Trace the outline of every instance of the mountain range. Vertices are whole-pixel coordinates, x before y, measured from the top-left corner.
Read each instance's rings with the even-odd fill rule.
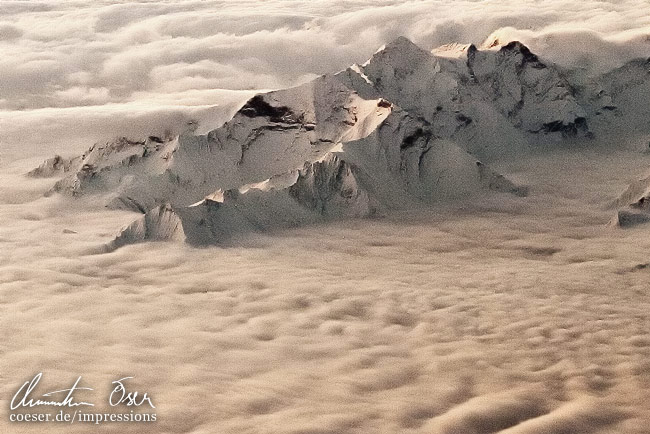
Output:
[[[551,146],[647,139],[650,129],[650,59],[638,59],[594,78],[578,68],[570,71],[543,60],[518,41],[479,48],[473,45],[450,44],[427,52],[402,36],[376,52],[369,61],[292,88],[258,94],[246,102],[227,123],[203,135],[197,135],[193,124],[177,137],[122,138],[94,145],[81,156],[66,158],[56,156],[30,172],[30,176],[59,178],[50,193],[94,197],[110,209],[129,209],[143,214],[106,246],[110,249],[145,240],[180,240],[194,245],[226,243],[237,234],[296,226],[344,218],[368,218],[395,209],[432,205],[441,200],[496,193],[526,196],[527,187],[518,185],[490,168],[491,162]],[[631,186],[620,198],[614,222],[622,226],[650,219],[650,176]]]

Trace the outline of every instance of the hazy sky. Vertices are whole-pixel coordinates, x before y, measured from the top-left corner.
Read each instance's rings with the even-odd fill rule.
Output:
[[[563,64],[610,68],[629,58],[650,55],[650,3],[644,0],[612,1],[529,0],[521,1],[386,1],[301,1],[154,1],[130,2],[81,0],[77,1],[0,1],[0,158],[3,145],[38,145],[46,149],[64,144],[78,146],[97,137],[139,133],[181,124],[189,117],[196,117],[208,125],[222,121],[223,111],[207,108],[216,104],[238,103],[253,90],[287,87],[326,72],[335,72],[354,62],[364,62],[380,45],[403,34],[427,49],[449,42],[473,42],[479,44],[491,37],[524,40],[538,53]]]

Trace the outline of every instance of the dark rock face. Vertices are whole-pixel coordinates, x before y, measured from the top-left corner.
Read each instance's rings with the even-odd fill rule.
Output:
[[[573,122],[565,123],[561,121],[555,121],[544,124],[541,131],[546,133],[550,133],[559,132],[565,137],[574,137],[581,133],[585,133],[588,131],[587,120],[583,117],[577,117]]]
[[[418,141],[422,139],[425,144],[432,138],[433,134],[429,129],[418,128],[415,132],[405,137],[400,146],[400,149],[406,149],[411,147],[415,145]]]
[[[278,122],[295,121],[294,117],[295,117],[294,113],[286,106],[273,107],[269,103],[265,101],[262,95],[257,95],[252,98],[240,109],[239,113],[249,118],[260,117],[268,117],[271,122]]]
[[[383,99],[380,99],[377,105],[379,106],[377,107],[388,108],[392,107],[392,104],[388,101],[382,98]]]
[[[629,208],[618,210],[615,216],[610,223],[611,225],[616,226],[623,228],[631,227],[642,224],[646,224],[650,222],[650,213],[635,209],[629,207]]]
[[[523,63],[527,63],[531,64],[531,67],[538,69],[545,69],[546,65],[542,63],[539,59],[537,55],[533,54],[528,47],[518,41],[513,41],[503,46],[499,51],[502,53],[517,51],[522,54],[523,58]]]

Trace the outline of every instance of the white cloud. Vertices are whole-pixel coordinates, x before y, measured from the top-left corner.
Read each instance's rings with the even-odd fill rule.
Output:
[[[533,187],[530,198],[487,197],[459,205],[441,205],[435,210],[289,230],[246,239],[241,247],[198,249],[166,242],[130,246],[109,254],[87,254],[135,217],[130,213],[99,209],[89,200],[41,196],[54,180],[25,179],[26,161],[0,173],[0,328],[3,333],[0,405],[6,405],[18,386],[36,372],[44,372],[43,386],[58,386],[78,377],[97,390],[91,395],[99,413],[104,411],[103,397],[113,375],[134,375],[138,390],[150,393],[161,419],[157,424],[105,424],[101,431],[113,433],[215,433],[259,432],[260,426],[272,433],[479,433],[500,431],[517,433],[590,432],[643,433],[650,419],[647,402],[650,361],[648,270],[636,266],[648,262],[649,239],[647,229],[616,232],[603,226],[612,213],[604,207],[638,173],[650,163],[650,155],[620,152],[615,156],[580,149],[518,159],[502,164],[507,173],[515,172]],[[72,424],[65,432],[88,433],[88,425]],[[14,425],[2,417],[0,431],[15,432]],[[48,426],[45,432],[64,432]]]
[[[400,35],[408,36],[425,48],[455,41],[481,43],[493,33],[521,39],[540,55],[567,65],[613,67],[628,59],[648,53],[650,26],[650,3],[637,1],[596,1],[574,2],[566,0],[522,1],[491,0],[486,2],[439,0],[415,1],[275,1],[205,1],[183,0],[169,3],[96,2],[85,1],[46,3],[28,2],[2,3],[0,9],[0,109],[8,111],[74,107],[105,104],[126,104],[124,112],[143,95],[149,95],[148,101],[178,99],[176,110],[186,110],[185,105],[211,105],[221,103],[209,89],[238,90],[265,89],[291,86],[320,74],[340,70],[352,63],[365,61],[378,47]],[[121,125],[114,117],[109,124],[118,130],[133,120],[124,118]],[[46,130],[51,124],[37,121],[31,128]],[[23,138],[12,136],[16,140],[30,140],[28,134]]]
[[[208,91],[215,100],[223,101],[223,105],[199,105],[204,95],[195,96],[191,93],[160,95],[138,94],[139,102],[58,108],[49,108],[19,111],[0,111],[0,166],[17,159],[40,156],[41,158],[55,154],[72,155],[81,153],[96,141],[117,136],[142,137],[152,134],[163,135],[167,132],[178,133],[182,131],[190,120],[197,121],[203,126],[200,132],[217,127],[231,116],[237,106],[250,96],[251,92],[238,92]],[[183,101],[188,105],[174,104]]]
[[[10,24],[0,22],[0,41],[5,40],[10,40],[19,38],[23,33],[21,29]]]

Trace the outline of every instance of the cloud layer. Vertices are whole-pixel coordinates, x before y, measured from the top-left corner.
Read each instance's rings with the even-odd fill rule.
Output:
[[[596,1],[574,2],[566,0],[532,1],[379,1],[203,1],[186,0],[171,3],[98,1],[37,2],[5,2],[0,7],[0,119],[7,119],[9,112],[89,106],[91,115],[106,108],[103,116],[111,119],[94,136],[106,136],[106,131],[134,124],[128,105],[144,101],[152,111],[192,114],[199,107],[243,100],[253,90],[287,87],[324,73],[340,70],[352,63],[365,61],[379,46],[403,34],[426,48],[452,42],[471,42],[479,44],[491,37],[522,40],[541,54],[563,64],[612,67],[628,59],[650,53],[650,4],[642,1]],[[89,128],[78,123],[67,123],[65,134],[50,128],[49,112],[36,112],[12,118],[13,133],[1,128],[0,143],[32,144],[32,131],[21,135],[21,130],[43,129],[37,136],[55,137],[44,145],[61,146]],[[115,104],[126,104],[120,115],[116,113]],[[146,122],[135,129],[147,130]],[[180,122],[169,121],[177,129]]]
[[[270,433],[293,434],[423,433],[450,434],[646,433],[650,417],[650,346],[649,239],[646,228],[620,231],[603,226],[613,212],[604,208],[632,178],[650,165],[649,154],[622,152],[612,155],[576,149],[505,162],[500,169],[531,185],[530,197],[491,196],[460,205],[448,204],[431,211],[302,228],[249,238],[240,247],[198,249],[171,243],[151,243],[129,246],[109,254],[87,254],[110,238],[115,228],[134,219],[131,213],[99,210],[80,199],[41,196],[53,181],[24,178],[25,166],[0,173],[0,355],[3,366],[0,407],[5,408],[19,384],[42,370],[44,387],[65,386],[82,374],[84,384],[95,388],[96,412],[111,411],[102,401],[114,376],[135,376],[136,389],[150,393],[160,418],[156,424],[50,424],[37,428],[45,432],[86,433],[95,428],[104,433]],[[10,424],[4,412],[0,417],[0,432],[34,433],[34,424]]]

